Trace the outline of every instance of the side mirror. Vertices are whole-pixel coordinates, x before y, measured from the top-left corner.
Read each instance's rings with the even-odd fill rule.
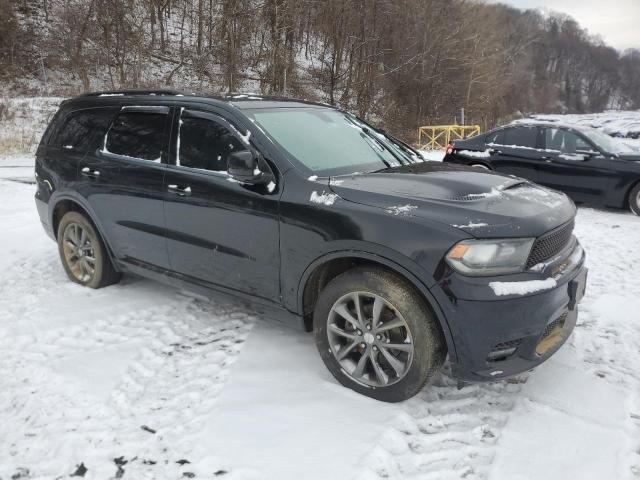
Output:
[[[259,167],[258,156],[251,150],[248,149],[231,153],[228,158],[227,173],[234,179],[241,183],[253,185],[268,183],[271,179],[271,174],[262,172]]]

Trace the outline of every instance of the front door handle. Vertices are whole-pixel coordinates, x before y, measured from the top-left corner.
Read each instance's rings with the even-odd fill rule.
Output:
[[[552,159],[552,157],[546,156],[542,156],[541,159],[548,163],[551,163]]]
[[[91,178],[96,178],[100,176],[100,171],[96,170],[92,171],[89,167],[85,167],[81,169],[81,174],[84,176]]]
[[[169,192],[176,194],[180,196],[187,196],[191,194],[191,188],[188,186],[183,186],[174,184],[170,184],[167,188]]]

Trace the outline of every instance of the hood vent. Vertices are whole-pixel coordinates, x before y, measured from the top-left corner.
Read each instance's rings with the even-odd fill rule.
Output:
[[[502,196],[503,192],[510,191],[527,186],[531,186],[528,182],[524,181],[517,181],[513,183],[506,186],[500,186],[492,188],[489,192],[476,193],[472,193],[458,196],[451,197],[450,200],[454,201],[467,202],[483,200],[493,198],[498,198]]]

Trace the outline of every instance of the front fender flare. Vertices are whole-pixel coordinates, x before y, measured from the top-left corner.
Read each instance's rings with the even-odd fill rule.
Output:
[[[452,358],[453,363],[457,362],[457,355],[450,327],[446,318],[439,304],[427,285],[415,274],[408,268],[395,261],[377,253],[359,250],[346,249],[329,252],[315,259],[305,270],[299,282],[297,296],[297,305],[298,311],[303,315],[304,309],[304,293],[305,287],[311,275],[316,269],[316,268],[329,261],[342,258],[357,258],[370,261],[381,264],[400,275],[412,284],[422,295],[433,312],[440,325],[446,341],[449,354]]]

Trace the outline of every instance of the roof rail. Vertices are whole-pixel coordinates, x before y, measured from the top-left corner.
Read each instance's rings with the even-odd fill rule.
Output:
[[[139,89],[137,90],[114,90],[90,92],[79,95],[82,97],[116,96],[135,95],[141,96],[148,95],[170,95],[177,96],[188,95],[189,93],[183,91],[171,89],[155,89],[153,90]]]

